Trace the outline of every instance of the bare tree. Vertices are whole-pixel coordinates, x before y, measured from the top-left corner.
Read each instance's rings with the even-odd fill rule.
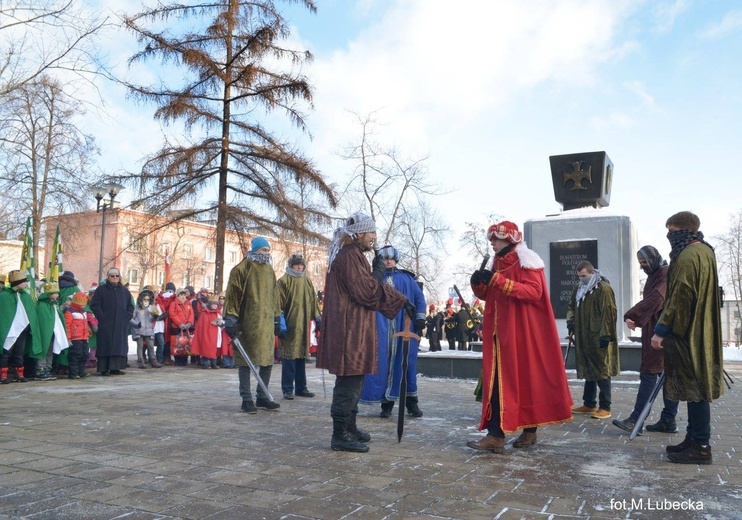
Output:
[[[731,289],[737,306],[736,310],[737,320],[734,331],[737,343],[742,343],[742,322],[738,316],[742,316],[742,309],[740,309],[740,300],[742,300],[742,210],[734,214],[730,215],[729,228],[725,233],[713,237],[716,243],[716,252],[720,277],[725,288]]]
[[[314,165],[293,146],[276,138],[264,125],[267,116],[276,111],[282,112],[299,129],[306,130],[302,106],[311,107],[312,90],[300,67],[313,58],[309,52],[294,50],[282,45],[290,31],[288,22],[272,0],[227,1],[194,5],[163,4],[123,18],[124,25],[134,33],[144,47],[129,60],[131,65],[159,59],[169,76],[153,86],[128,84],[131,93],[139,100],[156,104],[155,117],[167,125],[182,124],[182,131],[169,136],[160,150],[146,158],[141,172],[120,177],[126,183],[141,186],[146,207],[151,211],[174,207],[189,208],[180,218],[193,218],[216,211],[216,258],[215,289],[220,291],[223,282],[225,236],[227,228],[236,230],[251,229],[276,234],[280,228],[298,231],[319,240],[321,235],[301,225],[295,218],[302,206],[284,189],[288,183],[303,182],[331,205],[335,205],[334,192]],[[302,215],[323,218],[321,211],[305,206]],[[312,0],[293,0],[313,12],[317,11]],[[172,64],[179,69],[177,74],[172,74]]]
[[[0,99],[52,72],[61,72],[69,76],[86,77],[98,71],[95,45],[91,37],[106,23],[74,0],[11,0],[0,2],[0,75]]]
[[[31,216],[34,241],[34,250],[37,257],[42,221],[44,217],[87,207],[87,189],[93,176],[90,171],[95,157],[98,153],[92,137],[84,133],[77,124],[78,118],[85,113],[80,103],[65,93],[61,82],[43,75],[37,81],[29,82],[6,95],[5,101],[0,107],[0,189],[3,193],[14,194],[3,201],[12,206],[22,219]]]
[[[344,193],[349,212],[364,207],[376,221],[379,240],[381,244],[391,243],[399,249],[404,259],[401,263],[413,269],[427,281],[431,282],[437,279],[440,273],[440,258],[445,249],[436,247],[442,244],[444,235],[449,231],[433,209],[430,201],[434,196],[446,194],[445,190],[430,180],[426,165],[427,157],[405,159],[399,149],[381,144],[376,133],[379,125],[373,113],[365,116],[355,115],[361,130],[358,144],[348,145],[340,156],[354,164],[352,175],[345,188]]]
[[[465,230],[459,238],[460,250],[463,256],[466,260],[456,265],[454,269],[454,281],[462,291],[469,292],[469,279],[474,270],[478,269],[484,256],[492,253],[489,241],[486,236],[486,232],[489,225],[494,222],[501,220],[500,216],[495,214],[491,214],[478,221],[465,223]]]

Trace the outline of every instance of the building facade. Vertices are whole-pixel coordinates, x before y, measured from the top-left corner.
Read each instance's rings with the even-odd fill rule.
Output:
[[[99,282],[99,269],[103,278],[110,267],[117,267],[128,282],[131,293],[137,293],[145,284],[161,287],[165,284],[165,254],[169,256],[171,280],[178,287],[192,286],[197,291],[203,287],[213,292],[216,256],[216,227],[212,224],[186,220],[175,222],[168,218],[114,206],[106,211],[104,232],[102,212],[88,211],[63,215],[47,220],[46,255],[48,259],[54,239],[53,234],[59,224],[62,236],[64,269],[73,272],[84,288],[88,288],[93,282]],[[303,244],[274,237],[265,237],[271,242],[274,267],[277,277],[282,276],[289,256],[295,253],[303,253],[307,266],[307,275],[319,291],[323,288],[327,263],[327,248]],[[252,236],[228,231],[225,242],[224,279],[221,290],[225,289],[231,269],[241,261],[248,250]]]

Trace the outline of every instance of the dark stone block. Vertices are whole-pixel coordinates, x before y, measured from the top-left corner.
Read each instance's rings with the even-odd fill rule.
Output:
[[[549,156],[551,169],[555,200],[561,203],[565,211],[582,207],[604,207],[609,206],[613,173],[613,164],[605,151]]]

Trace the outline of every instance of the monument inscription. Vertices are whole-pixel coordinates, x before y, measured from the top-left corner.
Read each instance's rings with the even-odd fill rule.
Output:
[[[595,238],[586,240],[574,240],[554,242],[550,242],[550,296],[555,318],[560,319],[566,318],[568,304],[575,286],[578,281],[575,269],[580,262],[586,260],[592,263],[594,267],[598,269],[598,242]]]

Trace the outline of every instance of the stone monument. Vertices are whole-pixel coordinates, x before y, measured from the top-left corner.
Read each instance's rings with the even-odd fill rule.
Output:
[[[528,246],[544,259],[546,277],[560,337],[567,336],[566,321],[567,304],[578,281],[574,267],[582,260],[588,260],[608,278],[615,293],[617,308],[617,328],[619,342],[627,343],[629,335],[637,335],[626,327],[622,319],[624,312],[638,300],[638,265],[636,259],[638,243],[634,227],[628,216],[612,214],[605,208],[609,205],[613,178],[613,164],[604,151],[551,156],[550,161],[555,198],[563,207],[563,213],[528,220],[524,224],[524,236]],[[621,349],[622,369],[638,370],[638,366],[634,367],[634,354]]]

